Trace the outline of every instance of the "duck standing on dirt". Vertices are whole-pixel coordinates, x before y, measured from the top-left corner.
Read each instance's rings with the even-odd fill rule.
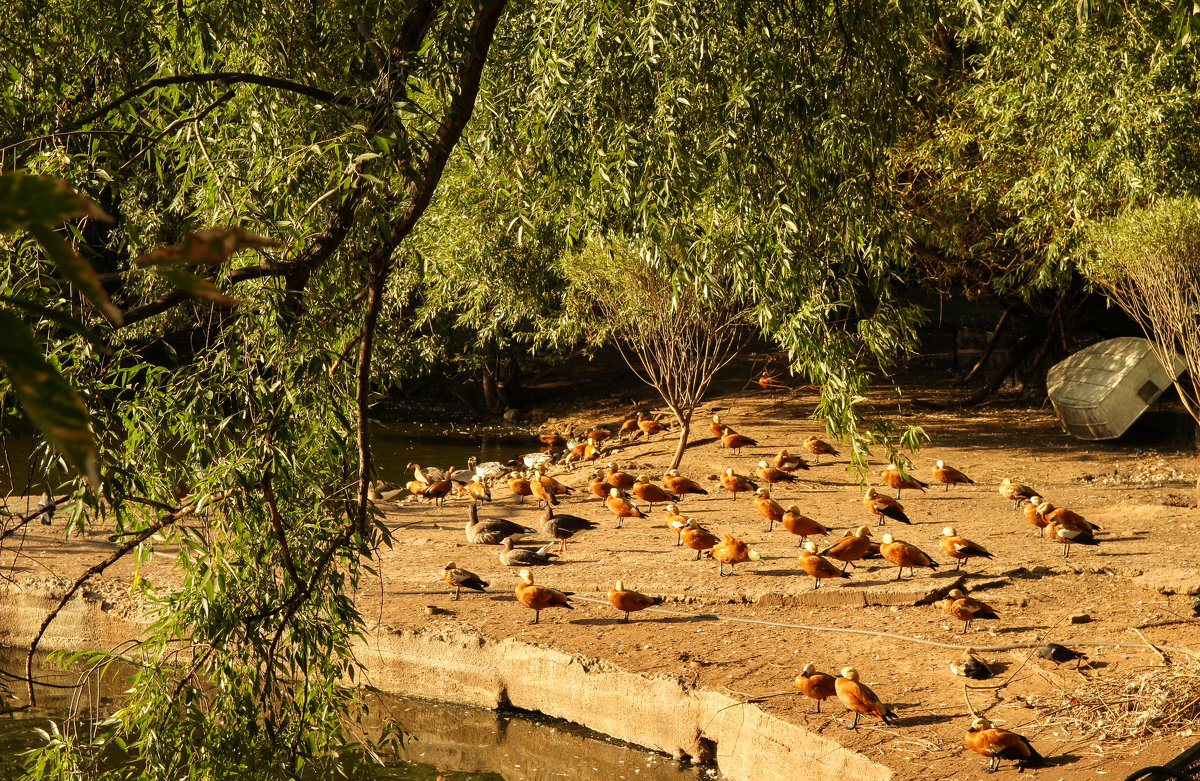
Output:
[[[642,610],[650,606],[661,605],[664,600],[660,597],[651,597],[636,591],[624,589],[622,581],[617,579],[613,588],[609,590],[607,596],[610,603],[616,608],[624,612],[623,623],[629,623],[629,613]]]
[[[577,516],[566,514],[556,514],[552,508],[547,507],[541,521],[541,529],[547,535],[560,541],[559,552],[565,553],[568,540],[576,534],[585,531],[589,531],[598,527],[596,523]]]
[[[452,600],[458,600],[460,596],[460,591],[463,587],[486,594],[486,588],[489,584],[474,573],[464,569],[457,568],[454,562],[450,562],[445,565],[442,575],[443,580],[455,590]]]
[[[515,471],[510,473],[507,482],[508,487],[515,497],[518,503],[524,503],[524,497],[532,495],[532,490],[530,481],[523,475]]]
[[[504,519],[490,519],[483,521],[478,520],[478,506],[475,502],[468,506],[469,517],[465,528],[467,540],[473,544],[501,545],[508,537],[517,540],[536,534],[535,530],[529,528]]]
[[[963,562],[970,558],[979,557],[990,559],[994,557],[982,546],[958,535],[954,527],[944,527],[942,536],[939,541],[939,545],[944,553],[956,560],[955,570],[959,569]]]
[[[769,465],[766,460],[759,460],[756,472],[757,476],[771,488],[778,483],[795,483],[799,480],[795,476],[779,468]]]
[[[1002,759],[1014,761],[1020,769],[1044,764],[1044,759],[1025,737],[1005,729],[995,728],[987,718],[978,717],[973,720],[964,738],[964,743],[966,747],[988,758],[991,762],[983,768],[986,772],[993,773],[997,770]]]
[[[816,701],[816,709],[809,713],[820,713],[820,705],[822,700],[836,696],[835,677],[824,673],[818,672],[812,663],[806,663],[795,679],[795,685],[798,691],[805,696]]]
[[[739,539],[726,534],[720,543],[712,547],[710,552],[713,558],[719,562],[719,576],[734,576],[734,564],[750,561],[760,561],[760,555]],[[724,573],[722,569],[727,563],[730,567],[730,573]]]
[[[624,496],[620,489],[614,487],[610,492],[609,496],[606,500],[606,505],[618,518],[617,528],[622,528],[624,518],[630,517],[637,518],[646,518],[645,514]]]
[[[868,527],[862,526],[827,548],[819,554],[843,562],[842,571],[844,572],[848,566],[856,566],[853,562],[864,558],[871,548],[870,532]]]
[[[809,436],[802,443],[805,449],[811,454],[815,456],[813,464],[818,463],[821,455],[839,456],[841,454],[832,445],[814,436]]]
[[[881,537],[880,554],[888,561],[898,566],[898,572],[896,580],[900,580],[905,567],[910,568],[910,576],[915,576],[915,566],[921,566],[935,569],[940,565],[915,546],[903,541],[895,540],[889,532]]]
[[[1055,509],[1053,505],[1045,501],[1040,497],[1033,495],[1024,509],[1024,514],[1029,523],[1039,530],[1038,535],[1044,537],[1044,531],[1048,521],[1045,515]]]
[[[899,501],[902,489],[919,490],[924,493],[929,485],[910,475],[902,474],[899,469],[895,464],[888,464],[882,473],[882,479],[889,486],[897,490],[897,494],[896,499]]]
[[[736,474],[732,468],[727,468],[720,478],[722,486],[733,494],[732,498],[735,499],[738,492],[749,492],[757,490],[757,484],[743,476]]]
[[[999,619],[999,616],[992,607],[983,602],[968,596],[960,589],[955,588],[949,592],[947,598],[942,600],[942,608],[947,614],[964,622],[963,633],[971,629],[973,620],[980,619]]]
[[[886,707],[875,693],[866,685],[859,681],[859,673],[855,668],[847,667],[842,669],[841,674],[835,681],[835,692],[840,701],[855,714],[853,722],[847,729],[856,729],[861,714],[878,717],[886,724],[892,725],[897,715]]]
[[[787,472],[793,472],[799,470],[805,470],[809,469],[809,465],[802,457],[789,454],[786,449],[781,449],[777,455],[773,459],[774,466],[778,469]]]
[[[518,602],[524,606],[535,611],[535,619],[529,623],[538,624],[541,610],[553,607],[561,607],[567,609],[574,610],[568,599],[574,592],[566,592],[534,584],[532,573],[527,569],[522,569],[518,575],[519,581],[514,592]]]
[[[801,537],[800,545],[803,546],[809,535],[816,535],[825,536],[831,530],[816,521],[802,514],[798,505],[793,504],[787,508],[780,522],[783,527],[793,534]]]
[[[757,490],[754,500],[755,506],[760,515],[769,520],[769,526],[766,532],[772,532],[774,523],[781,522],[786,511],[777,501],[772,498],[768,489],[764,487]]]
[[[952,485],[961,484],[974,484],[974,481],[956,468],[945,465],[942,460],[937,460],[932,470],[933,478],[945,486],[944,490],[948,491]]]
[[[595,470],[592,474],[589,490],[597,497],[602,504],[608,496],[611,490],[616,487],[611,483],[604,479],[599,470]]]
[[[757,441],[749,437],[731,431],[727,429],[725,434],[721,438],[721,446],[725,448],[733,450],[735,454],[740,456],[742,448],[746,447],[757,446]]]
[[[699,526],[694,519],[689,519],[680,534],[681,542],[687,547],[697,552],[694,560],[699,560],[703,551],[709,550],[719,543],[720,539],[707,530]]]
[[[799,564],[804,571],[815,579],[813,590],[819,589],[822,579],[835,578],[847,578],[851,576],[817,554],[815,543],[808,541],[804,545],[799,555]]]
[[[680,475],[678,469],[670,469],[663,477],[663,482],[667,489],[678,496],[681,499],[688,494],[708,495],[708,491],[701,486],[695,481]]]
[[[1004,478],[1001,482],[998,490],[1002,497],[1014,502],[1012,509],[1017,509],[1021,503],[1039,495],[1039,492],[1027,485],[1015,482],[1008,478]]]
[[[679,496],[658,486],[651,483],[647,475],[639,475],[632,489],[637,497],[648,503],[647,512],[652,511],[655,503],[664,504],[679,501]]]
[[[873,488],[869,488],[863,498],[863,504],[870,512],[879,518],[878,525],[883,525],[885,517],[908,525],[912,523],[904,511],[903,506],[894,498],[880,494]]]

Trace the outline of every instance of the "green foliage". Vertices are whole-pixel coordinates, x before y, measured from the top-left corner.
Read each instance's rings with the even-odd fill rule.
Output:
[[[1082,269],[1092,280],[1107,286],[1119,286],[1133,277],[1154,275],[1162,278],[1165,284],[1200,267],[1200,199],[1191,197],[1161,199],[1144,208],[1129,210],[1093,227],[1089,236],[1089,256],[1082,265]]]

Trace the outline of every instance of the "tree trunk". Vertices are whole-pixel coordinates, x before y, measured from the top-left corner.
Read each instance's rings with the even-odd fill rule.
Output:
[[[688,441],[690,430],[690,422],[693,410],[688,410],[682,417],[676,412],[676,416],[680,424],[680,429],[678,442],[676,450],[668,469],[677,469],[682,460],[683,454]]]

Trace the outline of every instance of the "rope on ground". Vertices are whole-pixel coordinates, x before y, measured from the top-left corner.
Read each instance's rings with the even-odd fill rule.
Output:
[[[941,648],[963,651],[971,649],[977,652],[993,652],[1042,647],[1046,641],[1027,641],[989,646],[946,643],[917,637],[873,630],[785,623],[749,618],[726,616],[713,613],[699,613],[654,607],[645,610],[700,619],[725,621],[808,631],[853,634],[881,637]],[[1145,649],[1147,644],[1118,641],[1069,641],[1064,641],[1067,645],[1087,647],[1127,647]],[[1200,659],[1196,651],[1184,647],[1158,644],[1153,646],[1156,650],[1182,654],[1195,659]],[[571,599],[605,605],[611,604],[606,600],[580,596],[576,594]]]

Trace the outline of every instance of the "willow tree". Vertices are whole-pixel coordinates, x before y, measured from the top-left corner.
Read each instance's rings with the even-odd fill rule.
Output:
[[[669,469],[678,468],[687,445],[693,413],[703,400],[716,374],[736,357],[750,333],[746,319],[746,309],[730,292],[727,279],[721,285],[715,278],[703,288],[688,282],[677,283],[661,270],[662,266],[623,242],[596,242],[570,261],[572,286],[567,306],[573,319],[597,342],[612,342],[637,378],[656,390],[676,420],[678,434],[677,445]]]

